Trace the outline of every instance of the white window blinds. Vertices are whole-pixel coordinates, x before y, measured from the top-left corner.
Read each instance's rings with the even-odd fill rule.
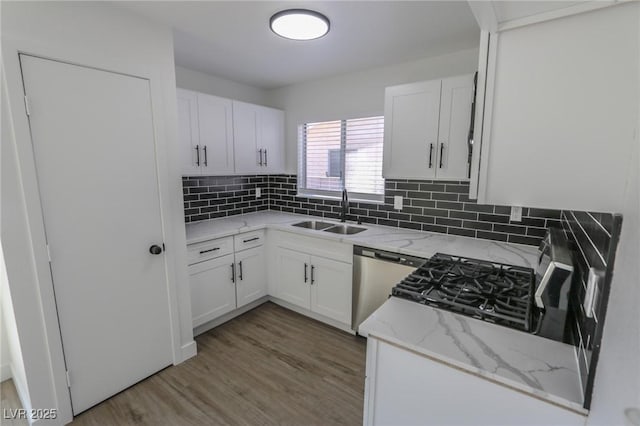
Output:
[[[345,187],[353,198],[368,200],[382,200],[384,195],[384,180],[382,176],[382,168],[384,116],[302,124],[299,128],[299,163],[298,186],[301,195],[315,195],[338,196]]]

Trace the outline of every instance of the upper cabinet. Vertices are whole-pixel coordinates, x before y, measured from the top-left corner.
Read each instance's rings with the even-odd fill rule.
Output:
[[[261,174],[283,173],[284,165],[284,112],[276,109],[245,103],[187,90],[177,89],[178,119],[178,139],[181,152],[182,176],[206,175]]]
[[[235,154],[235,173],[254,173],[265,174],[282,173],[284,166],[284,151],[283,147],[284,133],[284,112],[280,110],[237,101],[233,101],[233,113],[234,137],[236,149]]]
[[[638,117],[639,52],[638,27],[639,3],[631,2],[542,21],[522,21],[519,25],[499,26],[497,32],[483,31],[479,69],[477,106],[484,105],[484,110],[477,107],[475,145],[481,145],[481,150],[475,149],[471,196],[477,195],[478,203],[529,206],[544,208],[615,212],[621,211],[630,159]]]
[[[383,177],[388,178],[421,179],[468,179],[469,151],[469,143],[468,139],[474,88],[472,74],[444,79],[387,87],[385,94],[385,123]]]

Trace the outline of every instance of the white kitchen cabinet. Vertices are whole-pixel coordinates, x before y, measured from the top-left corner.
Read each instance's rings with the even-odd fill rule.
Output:
[[[198,93],[198,119],[201,150],[200,159],[202,174],[207,175],[225,175],[234,173],[234,150],[233,127],[232,121],[233,117],[232,104],[230,100],[206,94]]]
[[[178,119],[178,139],[181,155],[181,170],[183,176],[248,174],[269,174],[284,173],[284,111],[177,88]]]
[[[476,143],[481,143],[481,155],[474,158],[476,172],[472,174],[472,192],[477,183],[477,202],[489,204],[531,206],[556,209],[617,212],[622,210],[628,170],[633,167],[631,155],[637,125],[638,87],[638,2],[629,2],[593,11],[520,26],[489,33],[483,31],[479,69],[486,68],[486,85],[479,85],[478,92],[486,92],[484,110],[477,108],[476,125]]]
[[[386,88],[385,95],[385,132],[383,166],[383,177],[388,178],[421,179],[464,179],[468,177],[468,136],[473,96],[473,75],[465,75],[446,79],[400,85]]]
[[[235,255],[236,271],[237,276],[236,283],[236,294],[237,308],[244,306],[262,297],[267,295],[266,266],[265,259],[264,248],[261,246],[237,252]]]
[[[268,294],[265,252],[263,247],[264,239],[264,230],[258,230],[227,237],[191,244],[187,247],[189,266],[189,278],[191,295],[193,327],[197,327],[262,298]]]
[[[276,296],[288,302],[309,310],[311,306],[309,280],[310,255],[282,247],[276,247]]]
[[[177,88],[178,127],[178,139],[181,161],[181,172],[183,176],[192,176],[201,174],[201,165],[197,158],[200,149],[198,121],[197,93]]]
[[[473,102],[474,91],[473,76],[469,75],[442,79],[442,85],[438,134],[438,146],[436,170],[436,177],[440,179],[463,179],[468,178],[469,162],[469,133],[471,118],[471,106]]]
[[[232,174],[234,170],[233,152],[232,104],[230,100],[182,89],[177,89],[178,121],[178,141],[181,153],[181,170],[183,176],[214,175]]]
[[[192,314],[194,328],[233,310],[236,308],[236,289],[234,281],[234,255],[230,254],[189,266],[189,278],[191,294]]]
[[[309,254],[296,249],[284,247],[276,247],[277,266],[276,277],[276,297],[293,304],[344,324],[350,324],[351,320],[352,280],[352,264]]]
[[[370,335],[367,341],[366,376],[365,380],[364,425],[458,425],[490,426],[497,425],[553,425],[576,426],[585,424],[585,416],[507,387],[443,363],[377,339]]]
[[[284,162],[284,115],[283,111],[261,106],[237,101],[233,101],[233,115],[235,158],[235,172],[240,174],[255,173],[282,173]]]

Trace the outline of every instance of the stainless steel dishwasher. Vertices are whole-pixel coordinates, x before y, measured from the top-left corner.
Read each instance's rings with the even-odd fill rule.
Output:
[[[353,281],[353,306],[352,329],[357,331],[359,325],[379,307],[385,302],[391,293],[391,289],[402,279],[407,276],[426,261],[426,259],[412,256],[401,255],[390,252],[358,246],[354,246]]]

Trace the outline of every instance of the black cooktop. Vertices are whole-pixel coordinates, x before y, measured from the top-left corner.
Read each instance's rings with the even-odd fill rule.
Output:
[[[534,274],[533,269],[438,253],[394,287],[391,295],[445,309],[494,323],[529,332],[532,328],[532,307],[534,284]]]

